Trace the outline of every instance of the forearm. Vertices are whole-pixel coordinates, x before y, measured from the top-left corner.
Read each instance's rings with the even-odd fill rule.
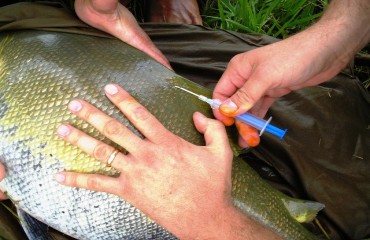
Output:
[[[355,53],[365,46],[370,41],[370,1],[356,0],[332,0],[328,8],[324,13],[321,19],[307,31],[308,34],[312,34],[315,38],[316,44],[318,44],[327,49],[327,53],[332,54],[334,64],[345,66],[353,57]]]
[[[343,41],[354,51],[358,51],[367,44],[370,40],[370,1],[366,0],[333,0],[330,4],[327,10],[322,17],[318,23],[318,25],[338,27],[338,33],[343,37]],[[329,29],[335,32],[335,29]]]
[[[224,209],[216,214],[208,221],[202,221],[202,223],[196,224],[196,230],[193,225],[191,228],[190,226],[189,231],[184,231],[183,227],[176,235],[181,239],[187,240],[188,239],[211,239],[230,240],[228,239],[237,240],[244,240],[267,239],[276,240],[281,238],[276,234],[262,225],[253,220],[245,215],[239,210],[234,207],[230,206],[228,209]]]
[[[306,81],[305,86],[318,84],[331,78],[347,66],[356,53],[370,41],[370,1],[352,0],[333,0],[321,19],[315,24],[306,30],[299,33],[291,37],[284,41],[288,47],[293,46],[300,51],[291,53],[302,66],[309,66],[309,68],[304,68],[300,76],[295,76],[295,78],[300,79],[298,82]],[[297,84],[297,87],[291,89],[297,89],[301,86]]]
[[[246,216],[238,210],[235,209],[230,211],[229,216],[224,222],[225,226],[226,226],[224,230],[224,235],[220,234],[217,236],[223,236],[218,238],[220,239],[246,240],[264,239],[268,239],[275,240],[282,239],[278,235],[265,227],[259,223]]]

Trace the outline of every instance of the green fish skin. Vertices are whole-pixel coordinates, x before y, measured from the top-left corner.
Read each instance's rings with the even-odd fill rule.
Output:
[[[204,144],[203,136],[194,129],[191,115],[197,110],[208,116],[212,116],[210,107],[193,96],[173,87],[179,86],[209,97],[210,91],[175,74],[141,52],[117,40],[73,34],[37,31],[16,31],[0,36],[0,159],[7,169],[6,178],[0,184],[0,188],[6,191],[17,206],[37,219],[70,236],[81,239],[175,239],[175,237],[135,208],[116,196],[104,193],[66,187],[54,182],[53,175],[62,170],[115,175],[116,171],[93,159],[77,148],[63,141],[55,134],[57,126],[66,121],[87,133],[110,144],[114,144],[106,139],[90,126],[69,113],[66,106],[71,99],[80,98],[93,104],[108,114],[120,120],[136,133],[140,135],[104,95],[103,88],[107,83],[116,83],[123,87],[134,97],[151,111],[169,130],[188,141],[200,145]],[[235,153],[233,168],[233,195],[236,205],[247,215],[276,232],[286,239],[316,239],[307,230],[291,217],[284,203],[293,201],[271,187],[262,180],[247,164],[237,157],[237,148],[235,142],[230,141]]]

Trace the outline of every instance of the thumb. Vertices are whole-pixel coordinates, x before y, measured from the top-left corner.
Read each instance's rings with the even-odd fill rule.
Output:
[[[5,176],[5,170],[4,166],[0,163],[0,182]]]
[[[253,51],[237,55],[232,58],[214,91],[213,97],[224,101],[219,110],[223,114],[227,116],[232,117],[246,112],[253,107],[256,103],[265,93],[269,86],[269,83],[262,78],[265,74],[258,68],[259,64],[259,60],[253,52]]]
[[[4,167],[0,162],[0,182],[5,176],[5,171]],[[0,200],[8,199],[7,198],[5,194],[1,192],[1,189],[0,191]]]
[[[95,10],[101,13],[107,14],[108,13],[113,13],[117,8],[118,4],[118,0],[89,0],[91,1],[91,5],[93,8]]]
[[[241,88],[236,91],[234,95],[233,95],[223,103],[220,107],[221,113],[223,109],[223,106],[226,106],[226,111],[235,108],[233,116],[239,115],[246,112],[252,108],[265,94],[269,87],[269,85],[264,81],[260,81],[256,74],[252,74],[252,75],[245,83]]]
[[[227,116],[233,117],[244,113],[250,110],[265,94],[269,86],[265,81],[259,81],[257,77],[253,73],[252,76],[246,81],[244,85],[233,94],[230,98],[225,100],[221,105],[219,109],[221,113]]]

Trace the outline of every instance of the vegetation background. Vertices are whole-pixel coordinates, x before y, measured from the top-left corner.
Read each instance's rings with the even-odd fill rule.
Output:
[[[216,29],[221,29],[235,31],[245,33],[256,33],[265,34],[280,39],[284,39],[308,27],[320,18],[328,4],[329,0],[198,0],[200,8],[204,26]],[[355,75],[361,80],[367,90],[370,90],[370,43],[366,47],[357,53],[353,63]],[[124,2],[130,2],[128,7],[135,16],[139,22],[145,22],[147,13],[150,6],[150,1],[157,1],[155,0],[120,0]],[[13,0],[13,1],[24,1],[57,2],[73,10],[74,0]],[[0,0],[10,3],[12,0]]]
[[[216,29],[221,29],[247,33],[260,33],[275,37],[280,39],[284,39],[308,27],[320,18],[328,4],[329,0],[200,0],[199,3],[204,26]],[[358,53],[354,61],[354,67],[356,76],[361,80],[366,88],[370,89],[370,43],[365,48]],[[148,2],[141,0],[133,0],[129,7],[140,23],[145,21],[145,9],[148,9]]]

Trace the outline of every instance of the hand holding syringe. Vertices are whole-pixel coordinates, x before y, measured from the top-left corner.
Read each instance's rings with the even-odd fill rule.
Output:
[[[270,124],[272,117],[270,117],[267,121],[263,119],[257,117],[249,113],[245,113],[235,117],[235,119],[239,120],[259,130],[260,132],[260,137],[265,131],[274,135],[282,139],[287,131],[287,129],[283,130]],[[201,100],[208,103],[211,107],[213,109],[218,109],[222,103],[219,99],[212,99],[205,97],[206,96],[196,94],[188,90],[178,86],[174,86],[177,88],[196,96]]]

